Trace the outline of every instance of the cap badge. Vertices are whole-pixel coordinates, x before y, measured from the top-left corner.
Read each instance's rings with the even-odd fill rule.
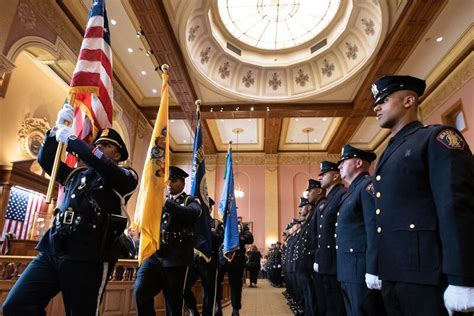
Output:
[[[109,132],[109,129],[107,128],[103,130],[101,134],[102,137],[107,136],[108,136]]]
[[[371,89],[372,94],[374,98],[379,94],[379,91],[376,85],[377,84],[372,84]]]

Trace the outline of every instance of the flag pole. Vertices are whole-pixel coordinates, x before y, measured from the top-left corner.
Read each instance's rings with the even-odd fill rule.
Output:
[[[65,148],[63,143],[59,143],[56,151],[55,158],[49,181],[47,193],[45,201],[48,204],[50,204],[52,200],[52,196],[57,176],[57,171],[58,171],[62,156]],[[70,99],[68,103],[73,105],[75,102],[76,94],[72,92]],[[65,125],[68,126],[72,123],[71,122],[65,121]]]
[[[196,108],[196,112],[200,112],[200,109],[201,101],[202,100],[198,99],[195,101]]]

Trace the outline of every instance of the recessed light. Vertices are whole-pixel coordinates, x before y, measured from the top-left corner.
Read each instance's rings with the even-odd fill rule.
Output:
[[[129,48],[127,49],[129,53],[132,53],[133,51],[133,49],[131,48]]]
[[[152,89],[153,94],[154,93],[157,93],[157,89]]]
[[[437,42],[441,42],[443,39],[443,37],[438,37],[436,40]]]
[[[146,75],[146,71],[141,71],[142,76],[143,75]]]
[[[248,119],[248,122],[251,122],[251,119]]]
[[[117,23],[117,21],[113,19],[111,19],[111,23],[112,25],[116,25]]]
[[[327,121],[327,118],[324,118],[321,120],[326,121]]]
[[[315,139],[313,139],[314,142],[318,142],[317,141],[316,137]]]
[[[253,106],[249,109],[252,111],[254,111],[254,107]]]
[[[299,121],[299,118],[296,118],[295,121]]]
[[[187,140],[183,140],[184,143],[187,143]]]
[[[173,119],[170,121],[173,123],[176,121]]]
[[[221,118],[220,122],[224,122],[223,118],[222,120]]]

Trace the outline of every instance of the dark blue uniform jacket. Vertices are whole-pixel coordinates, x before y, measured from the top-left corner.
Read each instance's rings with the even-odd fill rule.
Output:
[[[382,280],[438,285],[448,284],[457,285],[474,286],[474,158],[465,140],[457,130],[446,126],[424,126],[417,121],[407,125],[393,137],[380,159],[376,169],[374,185],[377,196],[376,201],[379,252],[379,272]]]
[[[372,177],[367,173],[361,173],[351,184],[343,197],[342,197],[336,229],[337,277],[340,282],[365,283],[365,273],[377,275],[377,257],[375,223],[375,206],[373,193]]]

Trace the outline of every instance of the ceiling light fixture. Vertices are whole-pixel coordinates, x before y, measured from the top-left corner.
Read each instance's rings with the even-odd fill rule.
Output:
[[[266,110],[268,113],[270,111],[270,107],[267,107]]]
[[[321,120],[326,121],[327,121],[327,118],[324,118]]]
[[[299,121],[299,118],[296,118],[295,121]]]
[[[254,107],[252,106],[250,109],[250,111],[254,111]]]
[[[146,71],[141,71],[142,76],[143,75],[146,75]]]
[[[223,112],[223,108],[221,106],[220,111],[221,112]]]
[[[129,53],[132,53],[134,50],[131,48],[129,48],[127,49]]]
[[[438,37],[436,40],[437,42],[441,42],[443,39],[443,37]]]
[[[173,123],[176,121],[173,119],[170,121]]]
[[[139,39],[141,36],[144,36],[144,34],[143,30],[138,30],[140,31],[137,31],[136,35]]]
[[[210,112],[212,113],[213,112],[213,108],[211,106]]]
[[[157,93],[157,89],[152,89],[152,92],[156,94]]]
[[[117,23],[117,21],[113,19],[111,19],[111,23],[112,25],[116,25]]]
[[[303,133],[306,133],[307,143],[307,150],[308,168],[308,172],[309,176],[311,176],[310,161],[310,147],[309,138],[309,134],[314,131],[314,129],[310,127],[307,127],[302,130]]]

